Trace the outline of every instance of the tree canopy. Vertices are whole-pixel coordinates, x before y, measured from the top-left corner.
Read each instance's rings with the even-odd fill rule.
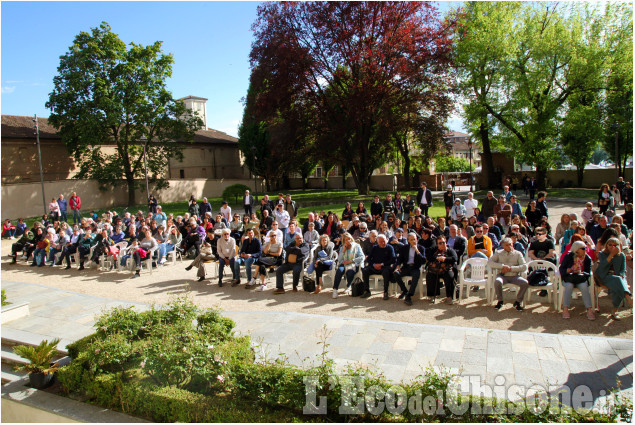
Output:
[[[569,115],[569,123],[563,127],[562,120],[568,109],[573,107],[572,100],[578,101],[588,94],[609,98],[607,75],[614,70],[632,84],[632,12],[627,5],[608,5],[603,9],[583,3],[573,4],[529,2],[470,2],[456,12],[457,20],[455,43],[456,62],[463,96],[468,100],[464,115],[474,134],[479,135],[483,144],[483,168],[488,169],[488,149],[490,132],[496,128],[501,146],[511,150],[516,158],[524,163],[536,165],[539,182],[548,168],[555,165],[562,157],[562,140],[570,140],[571,133],[564,139],[560,131],[571,127],[574,115]],[[620,58],[626,50],[631,53],[630,68]],[[627,70],[620,74],[617,69]],[[630,145],[632,150],[632,132]]]
[[[451,63],[451,42],[448,27],[430,3],[416,2],[270,2],[259,7],[258,18],[254,25],[255,37],[250,57],[252,66],[251,84],[256,98],[253,104],[257,121],[266,122],[269,132],[277,124],[303,123],[310,133],[302,133],[296,125],[295,137],[285,136],[287,146],[303,145],[310,151],[337,158],[344,169],[350,170],[360,193],[368,193],[370,177],[374,169],[384,164],[390,153],[395,150],[396,133],[403,130],[404,116],[409,113],[427,118],[432,116],[443,124],[450,110],[452,81],[449,71]]]
[[[48,119],[58,130],[64,143],[77,160],[80,170],[76,178],[89,178],[98,180],[102,188],[124,184],[128,187],[129,205],[135,205],[135,188],[139,186],[134,180],[144,177],[144,146],[146,151],[149,179],[158,187],[166,187],[163,176],[170,158],[182,158],[182,143],[191,141],[195,130],[201,127],[202,121],[186,109],[182,103],[174,99],[166,87],[166,79],[172,75],[173,56],[161,53],[161,41],[145,47],[132,42],[128,47],[104,21],[99,27],[77,35],[67,53],[60,57],[59,73],[54,78],[54,87],[45,106],[53,111]],[[103,145],[115,145],[114,154],[104,149]]]

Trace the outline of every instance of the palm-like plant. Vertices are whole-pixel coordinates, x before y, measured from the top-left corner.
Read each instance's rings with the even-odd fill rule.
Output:
[[[14,347],[13,352],[31,363],[15,365],[14,368],[17,371],[24,371],[28,373],[42,373],[49,374],[55,372],[58,368],[57,363],[51,366],[50,364],[53,357],[57,352],[57,345],[61,340],[57,338],[49,343],[47,340],[43,340],[37,347],[31,346],[19,345]]]

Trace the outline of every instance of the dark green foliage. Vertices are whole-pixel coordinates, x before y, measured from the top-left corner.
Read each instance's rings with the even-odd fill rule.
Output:
[[[230,203],[230,199],[233,197],[236,204],[238,203],[238,199],[243,197],[246,190],[251,190],[250,187],[242,184],[235,184],[229,186],[225,188],[222,194],[222,198]]]
[[[351,415],[339,414],[340,405],[355,403],[347,396],[350,389],[343,376],[359,377],[365,389],[375,386],[383,395],[393,386],[386,378],[373,372],[373,368],[349,367],[342,375],[335,374],[333,361],[328,358],[327,345],[312,367],[302,368],[290,364],[283,358],[256,362],[249,336],[237,337],[233,335],[234,321],[223,317],[218,310],[200,310],[186,298],[178,298],[163,309],[154,308],[140,313],[124,308],[113,309],[98,320],[96,333],[67,346],[74,360],[58,372],[59,379],[67,393],[107,408],[112,408],[158,422],[375,422],[548,422],[613,421],[632,417],[632,405],[628,402],[618,403],[616,410],[610,414],[580,413],[566,409],[552,412],[548,409],[538,415],[525,411],[507,415],[471,413],[454,414],[448,407],[449,400],[441,407],[442,415],[429,416],[425,412],[407,409],[394,414],[386,410],[374,412],[366,410]],[[449,395],[453,376],[428,369],[410,383],[400,385],[407,398],[432,396],[435,404],[438,390]],[[315,381],[316,397],[327,396],[327,415],[303,415],[303,409],[307,400],[305,382],[310,376]],[[512,409],[514,403],[467,397],[475,402]]]

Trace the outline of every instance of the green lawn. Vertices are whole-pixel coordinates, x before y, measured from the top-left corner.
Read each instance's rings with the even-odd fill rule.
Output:
[[[388,192],[372,192],[368,195],[358,195],[356,190],[335,190],[309,189],[307,190],[294,190],[284,191],[285,194],[289,193],[299,206],[299,217],[301,221],[306,220],[308,213],[312,211],[333,211],[340,215],[344,208],[345,202],[349,200],[355,209],[359,201],[363,201],[368,209],[375,194],[379,195],[382,202]],[[557,198],[582,199],[594,201],[597,197],[597,189],[547,189],[548,197]],[[187,210],[187,201],[171,203],[160,203],[165,214],[183,215]],[[121,206],[94,210],[99,215],[111,209],[121,214],[126,211],[130,211],[134,215],[138,210],[147,211],[147,205],[138,204],[132,207],[125,207]],[[441,195],[435,195],[434,200],[435,205],[430,209],[430,214],[434,217],[444,216],[445,212]],[[208,198],[215,212],[219,210],[222,201],[221,197]],[[233,210],[243,213],[242,205],[237,204],[234,199],[227,199]],[[474,191],[476,199],[480,201],[486,196],[487,190]],[[522,191],[519,191],[521,205],[525,208],[527,199]],[[41,219],[41,216],[25,219],[30,228],[34,221]],[[277,199],[277,192],[268,192],[270,199]],[[414,196],[417,192],[401,192],[403,197],[408,193]],[[82,210],[83,215],[87,217],[91,210]],[[462,192],[459,196],[464,200],[466,194]],[[309,202],[316,205],[302,206]],[[498,195],[502,191],[496,190],[494,195]],[[72,223],[72,218],[69,214],[69,218]]]

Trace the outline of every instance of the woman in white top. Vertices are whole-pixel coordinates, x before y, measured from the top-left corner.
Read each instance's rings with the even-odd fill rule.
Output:
[[[264,291],[266,288],[265,280],[266,276],[266,267],[274,265],[280,265],[282,261],[283,246],[282,241],[278,241],[279,237],[277,233],[272,232],[269,236],[269,240],[263,249],[262,256],[254,263],[256,266],[256,271],[255,280],[261,280],[259,291]],[[273,258],[273,260],[266,260],[269,258]],[[273,264],[268,264],[269,261]]]
[[[466,216],[468,219],[473,216],[475,215],[474,210],[474,209],[478,207],[478,202],[474,197],[472,192],[468,192],[467,198],[464,202],[464,206],[466,211]]]

